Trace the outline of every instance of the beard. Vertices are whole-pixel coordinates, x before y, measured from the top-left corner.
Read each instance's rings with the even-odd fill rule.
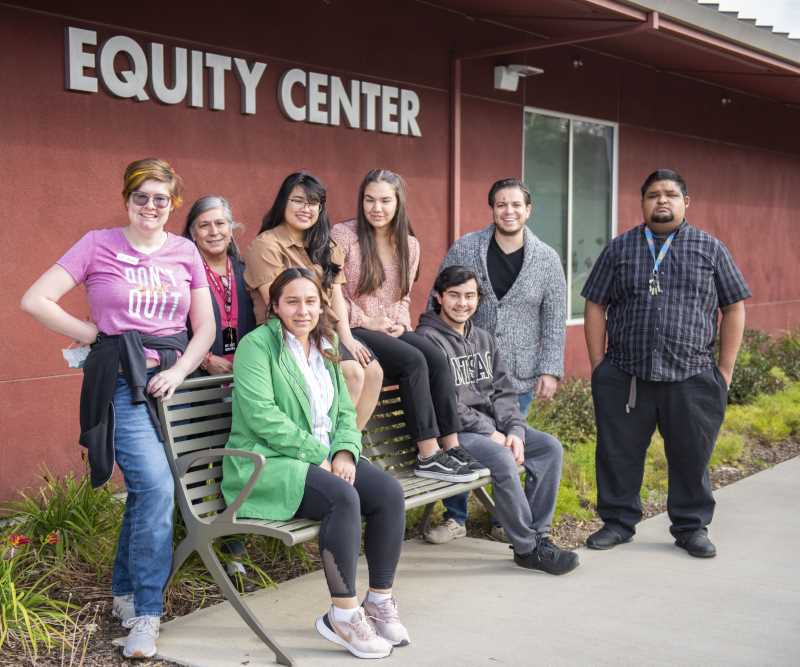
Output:
[[[656,213],[654,212],[651,216],[650,221],[654,223],[669,223],[674,221],[674,213],[670,212],[664,212]]]

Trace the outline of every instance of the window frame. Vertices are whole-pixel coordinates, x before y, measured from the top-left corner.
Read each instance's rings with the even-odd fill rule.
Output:
[[[526,146],[525,137],[526,113],[531,113],[569,120],[568,155],[567,184],[568,192],[567,203],[566,270],[567,326],[584,325],[584,317],[576,318],[572,317],[572,250],[573,222],[572,218],[573,210],[573,163],[574,159],[573,150],[574,141],[573,136],[574,121],[592,123],[613,128],[613,137],[612,148],[613,154],[611,175],[612,179],[611,188],[611,212],[609,230],[609,241],[616,235],[618,227],[618,191],[619,149],[619,123],[602,119],[561,112],[549,109],[525,105],[523,107],[521,152],[523,181],[525,181],[525,152]],[[535,226],[535,202],[536,194],[534,189],[533,194],[534,200],[534,212],[531,217]]]

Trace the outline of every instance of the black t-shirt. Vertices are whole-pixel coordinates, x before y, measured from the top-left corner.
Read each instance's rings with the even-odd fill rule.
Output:
[[[509,254],[504,253],[497,243],[493,235],[487,252],[487,267],[491,284],[497,299],[501,300],[512,286],[521,270],[524,257],[524,246]]]

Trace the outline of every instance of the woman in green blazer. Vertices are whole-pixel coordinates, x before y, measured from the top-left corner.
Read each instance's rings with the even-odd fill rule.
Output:
[[[319,633],[363,659],[389,656],[393,646],[409,644],[408,632],[399,620],[392,587],[403,539],[405,517],[403,492],[398,482],[361,456],[361,435],[355,424],[355,412],[340,369],[332,329],[325,316],[321,286],[315,274],[304,268],[290,268],[281,273],[270,286],[269,318],[240,341],[234,361],[233,420],[228,447],[256,452],[267,457],[267,464],[237,516],[273,520],[307,518],[322,521],[319,535],[320,553],[332,603],[330,609],[315,621]],[[252,475],[253,465],[240,457],[224,458],[222,490],[227,502],[232,503]],[[366,519],[365,550],[369,571],[369,592],[360,606],[355,591],[356,566],[360,548],[362,515]]]

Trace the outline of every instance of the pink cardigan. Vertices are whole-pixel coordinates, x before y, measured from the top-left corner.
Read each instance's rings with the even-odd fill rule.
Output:
[[[344,270],[346,282],[343,286],[343,292],[348,305],[350,328],[364,327],[366,318],[384,314],[392,321],[401,324],[411,331],[410,310],[410,294],[402,298],[398,263],[384,267],[385,279],[382,285],[372,293],[359,295],[356,294],[361,275],[361,254],[356,229],[356,220],[352,220],[332,226],[332,238],[345,254]],[[415,276],[419,265],[420,253],[419,242],[416,237],[409,236],[410,276]]]

